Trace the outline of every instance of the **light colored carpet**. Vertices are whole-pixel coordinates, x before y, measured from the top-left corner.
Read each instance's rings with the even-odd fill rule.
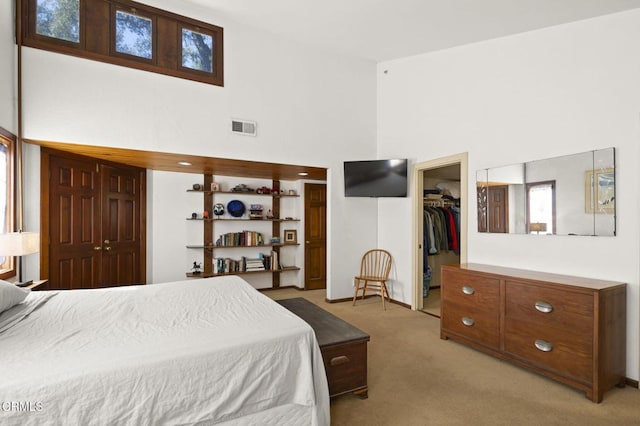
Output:
[[[564,425],[640,425],[640,390],[629,387],[613,389],[606,393],[602,403],[595,404],[586,399],[583,393],[574,389],[456,343],[439,339],[440,319],[390,303],[384,312],[378,297],[360,300],[354,308],[350,302],[332,304],[326,303],[324,290],[306,291],[283,289],[264,293],[274,299],[304,297],[369,334],[371,338],[368,348],[368,374],[369,398],[364,400],[352,395],[342,395],[331,400],[332,425]]]

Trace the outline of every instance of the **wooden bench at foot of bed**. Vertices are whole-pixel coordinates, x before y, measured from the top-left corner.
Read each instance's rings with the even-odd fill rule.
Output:
[[[369,335],[303,298],[294,298],[276,301],[309,324],[315,332],[322,354],[328,381],[329,391],[331,397],[348,393],[353,393],[363,398],[368,398],[367,375],[367,343],[370,339]]]

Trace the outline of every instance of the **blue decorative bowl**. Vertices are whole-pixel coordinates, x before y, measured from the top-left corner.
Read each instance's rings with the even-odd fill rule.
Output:
[[[243,202],[239,200],[231,200],[227,205],[227,211],[231,216],[236,217],[240,217],[245,213],[246,209],[246,208]]]

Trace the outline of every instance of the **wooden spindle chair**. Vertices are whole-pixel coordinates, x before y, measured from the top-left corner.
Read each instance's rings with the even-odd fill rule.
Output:
[[[391,255],[388,251],[380,249],[374,249],[366,252],[361,261],[360,271],[359,275],[354,278],[354,282],[355,290],[353,300],[353,307],[355,305],[359,290],[362,290],[362,299],[364,299],[366,291],[370,290],[374,291],[381,296],[383,309],[386,309],[385,302],[385,298],[390,301],[390,299],[386,284],[390,273],[393,260]]]

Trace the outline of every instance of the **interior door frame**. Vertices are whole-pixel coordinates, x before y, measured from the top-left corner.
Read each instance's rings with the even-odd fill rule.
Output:
[[[50,232],[50,213],[49,204],[50,188],[49,184],[50,174],[50,157],[54,156],[73,159],[94,161],[98,164],[104,164],[116,167],[127,167],[140,170],[140,222],[139,226],[140,232],[140,272],[141,284],[146,284],[147,276],[147,261],[146,257],[147,247],[147,223],[146,170],[136,167],[71,153],[66,151],[60,151],[48,148],[40,147],[40,159],[41,163],[40,172],[40,244],[41,249],[40,254],[40,275],[41,279],[45,279],[49,278],[50,261],[49,250],[50,242],[49,238]]]
[[[459,164],[460,167],[460,263],[467,263],[468,215],[469,197],[468,186],[468,153],[466,152],[413,164],[412,219],[412,250],[413,255],[412,264],[413,275],[412,284],[412,297],[411,310],[423,310],[422,278],[423,274],[423,243],[422,239],[423,231],[423,205],[424,171]]]

